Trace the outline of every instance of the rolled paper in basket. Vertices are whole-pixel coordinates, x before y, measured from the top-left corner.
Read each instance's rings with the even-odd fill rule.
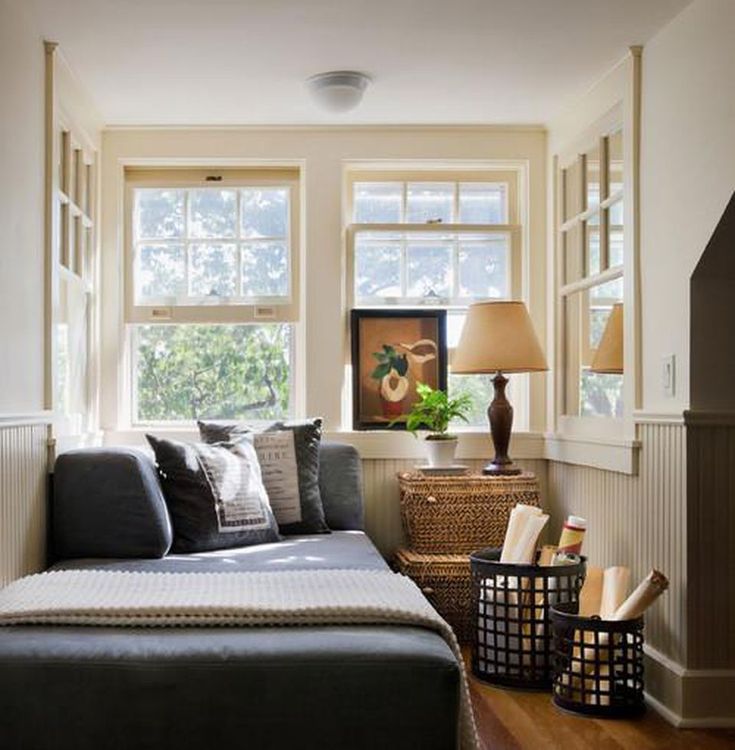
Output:
[[[609,619],[615,621],[630,620],[642,616],[648,607],[668,588],[669,582],[665,575],[654,569],[646,577],[614,613]],[[584,659],[593,663],[597,657],[605,659],[607,651],[601,647],[596,655],[594,648],[585,648]],[[600,647],[607,646],[609,642],[608,633],[599,633],[598,643]],[[589,674],[594,668],[588,667],[585,674]]]
[[[654,569],[648,575],[630,595],[618,608],[610,619],[615,620],[625,620],[640,617],[645,611],[670,585],[665,575]]]
[[[630,572],[629,568],[622,566],[614,566],[605,569],[603,574],[602,593],[599,611],[600,618],[604,620],[613,619],[615,614],[625,600],[628,593],[630,576]]]
[[[543,586],[543,578],[535,578],[534,587],[537,592],[532,604],[530,591],[524,598],[523,606],[529,609],[524,615],[524,620],[531,619],[534,617],[534,605],[535,607],[535,619],[540,619],[543,612],[544,600],[544,596],[542,592]],[[553,565],[553,559],[558,547],[554,545],[544,545],[541,550],[537,563],[538,566],[547,567]],[[537,636],[542,636],[544,627],[543,623],[538,623],[536,627],[536,632]],[[530,623],[524,623],[524,635],[530,635],[531,629]],[[523,650],[530,650],[531,645],[529,640],[524,640]],[[524,584],[523,589],[530,589],[530,585]]]
[[[549,517],[536,507],[521,504],[517,504],[511,511],[500,560],[501,563],[510,563],[529,564],[533,562],[538,538]]]
[[[565,522],[563,526],[557,551],[561,554],[580,554],[583,540],[585,535],[587,520],[578,516],[570,515]]]
[[[579,615],[585,617],[590,617],[600,613],[600,607],[603,591],[603,578],[604,574],[601,568],[594,566],[588,566],[586,572],[586,576],[579,597]]]
[[[513,531],[514,541],[507,553],[504,547],[500,562],[522,564],[531,564],[534,560],[537,542],[543,528],[549,519],[549,515],[543,514],[537,507],[518,505],[511,512],[511,517],[518,508],[524,509],[516,515],[515,527]],[[518,607],[525,608],[532,604],[530,590],[530,579],[522,578],[519,587],[524,593],[519,603],[518,594],[514,591],[509,592],[507,604],[512,607]],[[509,580],[509,588],[516,588],[518,582],[512,576]],[[523,634],[529,635],[529,625],[524,624],[522,628]]]
[[[621,566],[604,569],[590,565],[587,569],[585,581],[580,592],[579,607],[579,615],[583,617],[590,617],[599,615],[602,619],[610,619],[611,615],[623,600],[627,590],[629,570]],[[583,639],[585,643],[594,644],[594,631],[585,630],[576,632],[578,642]],[[587,648],[585,652],[585,658],[591,660],[595,658],[594,648]],[[595,688],[595,679],[585,679],[585,688],[590,689]],[[577,677],[576,687],[580,687],[581,679]],[[577,647],[575,655],[579,658],[581,652]],[[603,666],[609,672],[607,665],[600,665],[600,670]],[[600,690],[605,686],[599,685]],[[603,689],[609,690],[609,686]]]
[[[503,563],[530,564],[534,561],[538,539],[549,517],[536,507],[522,504],[517,504],[511,511],[500,560]],[[521,596],[520,602],[517,593],[515,590],[508,592],[507,611],[512,614],[515,607],[517,615],[522,615],[523,609],[532,604],[530,594]],[[523,591],[530,591],[530,580],[522,577],[519,588]],[[518,580],[514,577],[508,577],[508,588],[517,589]],[[520,635],[529,635],[529,626],[524,624],[520,629]],[[529,648],[524,644],[524,649]]]

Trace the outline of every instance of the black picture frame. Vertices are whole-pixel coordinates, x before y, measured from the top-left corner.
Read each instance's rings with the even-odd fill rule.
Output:
[[[352,309],[351,314],[351,341],[353,430],[371,430],[382,429],[405,430],[405,420],[392,423],[394,418],[400,419],[406,415],[416,397],[415,386],[418,376],[435,388],[446,391],[448,379],[448,365],[446,331],[446,309]],[[392,346],[408,364],[408,369],[404,375],[394,378],[398,383],[397,390],[401,385],[400,380],[406,378],[408,391],[401,401],[401,414],[395,414],[396,406],[386,406],[387,401],[382,394],[382,381],[367,375],[366,371],[370,365],[376,370],[381,363],[375,355],[389,356],[385,353],[385,346]],[[385,340],[382,351],[376,347],[375,341],[385,337],[391,340],[391,321],[396,322],[395,331],[397,336],[410,334],[413,321],[417,335],[434,342],[437,352],[433,359],[419,363],[415,354],[401,345],[408,342]],[[368,377],[375,380],[375,392],[369,390],[366,383]],[[383,411],[379,414],[375,399],[381,404]],[[380,320],[385,321],[385,329],[380,328]],[[430,354],[431,348],[425,344],[424,348]],[[374,322],[375,326],[371,329],[368,322]],[[366,347],[374,350],[366,353]]]

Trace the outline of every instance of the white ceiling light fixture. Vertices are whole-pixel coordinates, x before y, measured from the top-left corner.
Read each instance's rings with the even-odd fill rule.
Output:
[[[307,86],[315,100],[321,107],[332,112],[346,112],[353,109],[359,104],[368,85],[372,79],[366,74],[355,71],[332,71],[314,75],[307,79]]]

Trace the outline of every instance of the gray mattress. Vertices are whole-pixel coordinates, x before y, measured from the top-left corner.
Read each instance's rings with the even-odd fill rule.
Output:
[[[452,652],[439,635],[417,627],[341,627],[136,629],[77,627],[0,627],[0,747],[4,750],[200,750],[241,747],[255,750],[389,750],[395,748],[422,750],[449,750],[455,746],[459,696],[459,669]],[[385,563],[364,533],[355,531],[286,539],[283,543],[193,555],[173,555],[160,560],[78,560],[56,564],[56,568],[181,571],[204,570],[277,570],[307,568],[383,568]]]
[[[52,569],[69,569],[90,568],[110,570],[128,570],[164,572],[249,571],[344,568],[359,569],[387,569],[387,564],[364,532],[360,531],[336,531],[329,534],[284,537],[282,542],[192,554],[170,554],[163,558],[146,560],[88,559],[65,561],[54,565]]]

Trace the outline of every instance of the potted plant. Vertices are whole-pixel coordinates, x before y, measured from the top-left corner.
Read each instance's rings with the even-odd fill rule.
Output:
[[[446,468],[453,465],[458,440],[457,436],[448,433],[450,423],[457,418],[467,422],[472,406],[472,397],[467,393],[451,399],[444,391],[434,389],[423,383],[418,383],[416,389],[419,399],[413,406],[406,420],[406,428],[415,435],[419,430],[429,430],[425,443],[429,468]]]

